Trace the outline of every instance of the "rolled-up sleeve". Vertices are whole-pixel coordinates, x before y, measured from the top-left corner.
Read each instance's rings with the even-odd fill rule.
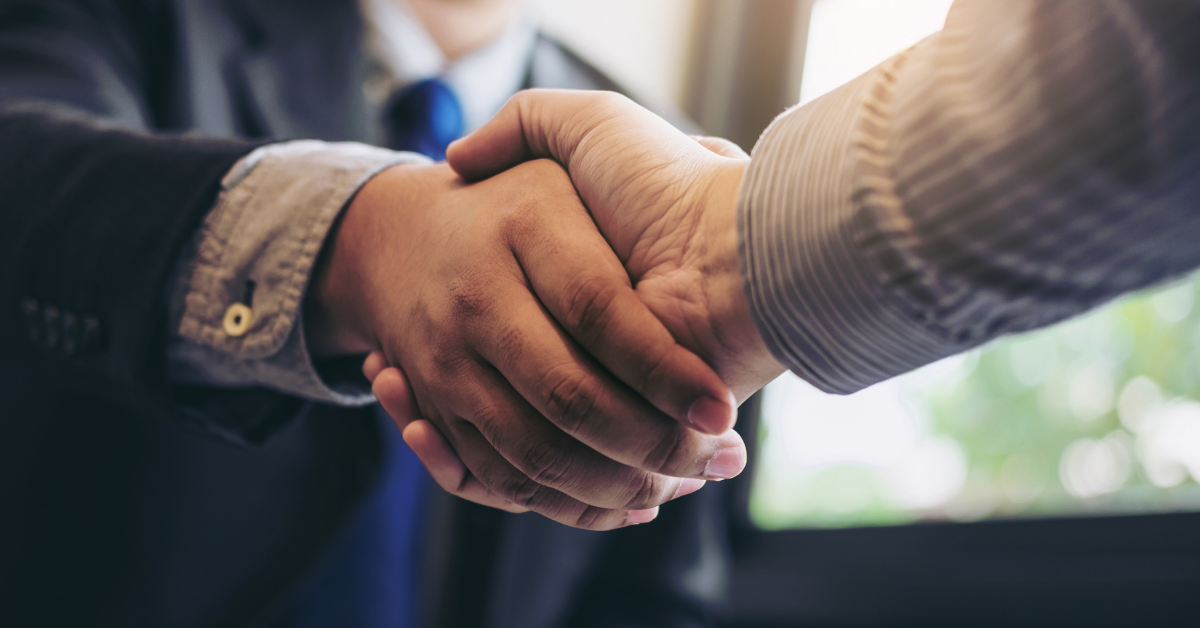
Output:
[[[1185,2],[958,1],[952,9],[944,30],[819,100],[786,112],[766,131],[756,147],[739,198],[739,250],[745,290],[755,323],[774,354],[798,375],[826,392],[848,393],[1003,335],[1040,327],[1084,311],[1124,293],[1183,273],[1200,266],[1200,214],[1194,201],[1200,189],[1200,55],[1200,7]]]
[[[323,377],[306,348],[301,306],[319,253],[337,217],[367,179],[395,164],[428,162],[420,155],[396,152],[360,144],[299,141],[264,146],[239,161],[224,178],[218,200],[194,238],[193,246],[182,254],[174,280],[170,308],[172,334],[168,344],[168,375],[173,382],[192,385],[266,388],[307,399],[345,405],[366,405],[374,400],[362,378]]]

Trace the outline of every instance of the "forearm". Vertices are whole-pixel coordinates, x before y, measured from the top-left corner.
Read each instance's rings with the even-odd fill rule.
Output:
[[[829,392],[850,392],[1001,335],[1049,324],[1134,289],[1194,268],[1200,261],[1193,243],[1200,234],[1200,218],[1181,200],[1194,195],[1200,125],[1185,103],[1195,102],[1197,86],[1192,38],[1198,11],[1181,3],[1119,3],[1100,7],[1082,2],[1032,3],[960,3],[952,11],[946,30],[821,100],[781,116],[760,142],[742,188],[739,222],[746,292],[756,324],[775,355],[801,376]]]

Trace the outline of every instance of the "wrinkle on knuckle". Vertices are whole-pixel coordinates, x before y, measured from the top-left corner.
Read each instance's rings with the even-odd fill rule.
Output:
[[[452,378],[463,372],[465,368],[474,361],[472,357],[463,352],[460,347],[445,345],[435,347],[430,356],[433,368],[430,372],[435,372],[446,378]]]
[[[461,417],[454,414],[449,414],[435,411],[438,418],[434,419],[435,425],[440,424],[445,426],[443,434],[446,439],[451,442],[452,446],[461,439],[470,435],[471,431],[477,429],[471,422]]]
[[[642,482],[633,496],[626,505],[626,509],[637,510],[652,508],[666,501],[664,494],[664,484],[660,481],[659,477],[653,474],[647,473],[643,475]]]
[[[486,317],[492,308],[491,301],[487,296],[486,283],[470,276],[463,276],[450,281],[447,287],[447,291],[451,316],[457,321],[464,322]]]
[[[510,241],[518,241],[536,238],[541,231],[541,225],[543,220],[541,203],[537,199],[522,194],[510,201],[497,219],[500,232]]]
[[[683,430],[687,428],[679,427],[675,429],[668,429],[650,450],[644,458],[642,468],[648,471],[678,477],[681,472],[689,469],[694,463],[692,450],[689,446],[689,440]]]
[[[485,405],[475,409],[472,414],[472,420],[470,421],[479,431],[485,435],[502,427],[504,423],[505,415],[499,408],[493,405]]]
[[[612,525],[605,525],[605,516],[611,512],[607,509],[588,505],[576,517],[572,527],[591,530],[611,529]]]
[[[547,416],[567,433],[575,433],[591,421],[598,411],[596,394],[591,388],[584,374],[573,369],[560,368],[553,371],[543,379],[540,395],[547,410]]]
[[[572,464],[571,458],[549,443],[539,442],[528,448],[522,458],[523,464],[523,469],[530,478],[537,483],[544,486],[560,486],[569,475]]]
[[[580,271],[571,279],[563,290],[564,322],[571,334],[585,343],[594,343],[605,336],[613,317],[613,310],[619,295],[619,288],[609,279],[592,271]]]
[[[543,510],[549,495],[545,486],[541,485],[531,478],[523,476],[515,476],[506,481],[501,493],[505,497],[514,503],[522,507],[545,514]]]

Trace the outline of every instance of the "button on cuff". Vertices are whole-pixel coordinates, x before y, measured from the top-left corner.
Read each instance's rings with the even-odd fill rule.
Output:
[[[227,308],[223,321],[223,328],[226,334],[231,337],[240,337],[244,335],[248,332],[253,321],[253,312],[251,308],[241,303],[234,303]]]

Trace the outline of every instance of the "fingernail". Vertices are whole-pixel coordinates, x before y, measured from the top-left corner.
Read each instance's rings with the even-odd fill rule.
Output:
[[[694,428],[707,433],[719,434],[729,429],[736,417],[736,405],[731,394],[729,399],[723,401],[710,397],[703,397],[697,400],[689,407],[687,415],[687,422]]]
[[[673,499],[693,493],[697,491],[704,486],[706,482],[705,480],[690,478],[684,478],[681,482],[672,498]]]
[[[740,448],[733,447],[721,450],[708,464],[704,472],[705,477],[712,479],[729,479],[738,475],[745,466],[744,456]]]
[[[658,506],[654,508],[642,510],[635,510],[630,512],[627,518],[626,525],[633,525],[645,523],[653,520],[657,517],[659,510]]]

